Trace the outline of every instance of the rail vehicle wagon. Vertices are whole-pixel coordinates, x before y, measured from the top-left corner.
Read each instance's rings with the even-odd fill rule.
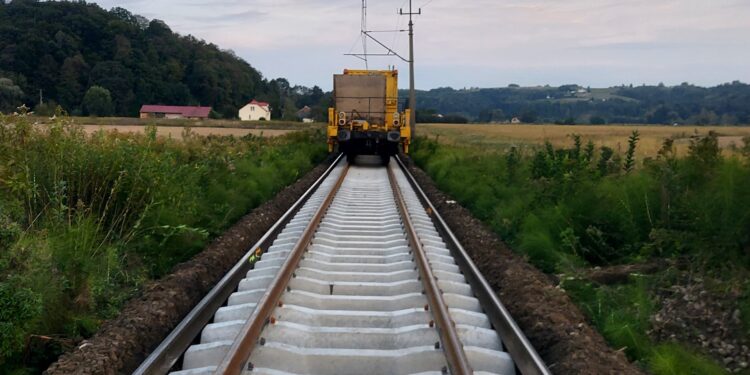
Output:
[[[334,75],[334,95],[335,107],[329,109],[329,118],[327,130],[329,153],[337,149],[346,155],[349,162],[353,162],[356,155],[380,155],[383,164],[387,164],[391,157],[402,151],[408,154],[411,137],[410,109],[399,111],[398,88],[398,70],[344,70],[343,74]]]

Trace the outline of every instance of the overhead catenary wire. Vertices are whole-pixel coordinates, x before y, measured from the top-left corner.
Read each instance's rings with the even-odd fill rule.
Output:
[[[366,0],[362,0],[361,11],[361,29],[359,38],[357,38],[349,51],[344,55],[352,56],[364,61],[365,68],[369,70],[369,61],[368,57],[372,56],[389,57],[397,57],[406,63],[410,61],[396,52],[397,38],[397,33],[409,31],[400,28],[401,24],[401,17],[397,17],[396,28],[393,30],[368,30],[367,13],[368,5]],[[379,40],[372,35],[376,33],[395,33],[394,37],[389,46]],[[385,50],[385,53],[372,53],[368,51],[367,39],[370,39]],[[352,53],[354,46],[361,40],[362,44],[362,53]],[[401,7],[409,1],[410,0],[404,0]]]
[[[367,0],[362,0],[362,11],[361,30],[363,50],[363,58],[365,65],[366,70],[369,70],[368,54],[367,47],[367,38],[363,37],[366,35],[367,27]]]

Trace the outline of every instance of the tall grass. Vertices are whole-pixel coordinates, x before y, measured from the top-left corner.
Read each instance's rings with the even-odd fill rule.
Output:
[[[142,135],[101,132],[88,136],[78,127],[63,119],[42,127],[32,125],[26,116],[0,117],[0,305],[0,367],[22,366],[21,355],[31,335],[57,335],[73,338],[91,336],[102,320],[113,316],[127,299],[136,294],[145,281],[164,275],[177,263],[187,260],[236,220],[309,170],[325,156],[325,146],[319,133],[308,131],[271,139],[255,137],[197,137],[186,131],[181,140],[158,138],[152,126]]]
[[[750,262],[750,163],[745,155],[722,156],[715,132],[690,140],[688,156],[678,157],[672,139],[665,140],[657,157],[638,160],[637,146],[640,134],[633,132],[624,156],[607,147],[597,147],[575,135],[569,148],[558,148],[549,143],[533,147],[513,147],[509,149],[472,148],[442,144],[433,139],[419,138],[415,143],[413,158],[436,182],[440,188],[449,193],[476,216],[487,223],[517,251],[526,256],[535,266],[548,273],[576,274],[584,268],[646,261],[653,258],[680,258],[697,268],[721,278],[731,279],[735,274],[747,274]],[[652,306],[649,295],[652,291],[646,282],[638,281],[621,287],[611,287],[571,283],[564,285],[613,346],[625,349],[630,358],[641,361],[657,374],[682,373],[674,369],[689,369],[688,373],[716,373],[709,361],[676,344],[654,344],[647,334]],[[742,302],[744,320],[750,321],[750,303]]]
[[[688,157],[676,158],[667,140],[659,157],[639,161],[636,169],[633,149],[638,138],[634,135],[626,160],[604,146],[594,153],[583,150],[580,143],[570,148],[555,148],[550,144],[519,154],[517,149],[490,151],[443,145],[424,138],[417,140],[413,155],[416,163],[426,170],[441,188],[450,193],[477,216],[488,223],[517,249],[528,254],[533,263],[548,272],[564,272],[577,264],[608,265],[645,259],[654,256],[684,256],[703,262],[725,262],[728,257],[746,267],[750,266],[750,190],[750,164],[746,158],[722,156],[714,135],[693,139]]]

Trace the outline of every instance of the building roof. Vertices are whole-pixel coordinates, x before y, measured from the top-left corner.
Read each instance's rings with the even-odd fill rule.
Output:
[[[296,115],[299,117],[306,117],[311,115],[312,111],[312,109],[308,106],[306,106],[296,112]]]
[[[254,99],[248,104],[253,104],[257,105],[261,107],[266,107],[270,106],[269,103],[265,102],[260,102]]]
[[[185,117],[195,117],[208,118],[212,109],[211,107],[191,106],[175,106],[153,105],[143,105],[140,110],[141,113],[156,113],[175,114],[179,114]]]

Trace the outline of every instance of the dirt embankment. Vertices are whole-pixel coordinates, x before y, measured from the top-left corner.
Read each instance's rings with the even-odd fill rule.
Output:
[[[469,211],[459,205],[446,203],[452,199],[439,190],[429,176],[406,159],[409,169],[486,278],[554,374],[642,374],[641,370],[629,362],[624,354],[609,347],[601,335],[588,324],[585,317],[564,292],[556,287],[545,274],[535,268],[509,249],[494,232],[471,215]]]
[[[147,286],[141,296],[128,302],[118,317],[105,323],[93,337],[78,344],[77,348],[63,356],[45,372],[51,375],[74,374],[115,374],[132,372],[216,283],[244,254],[248,247],[255,243],[312,184],[332,162],[330,157],[326,162],[316,167],[297,182],[281,191],[274,199],[260,206],[244,217],[224,234],[215,240],[202,252],[189,261],[175,267],[171,274]]]

